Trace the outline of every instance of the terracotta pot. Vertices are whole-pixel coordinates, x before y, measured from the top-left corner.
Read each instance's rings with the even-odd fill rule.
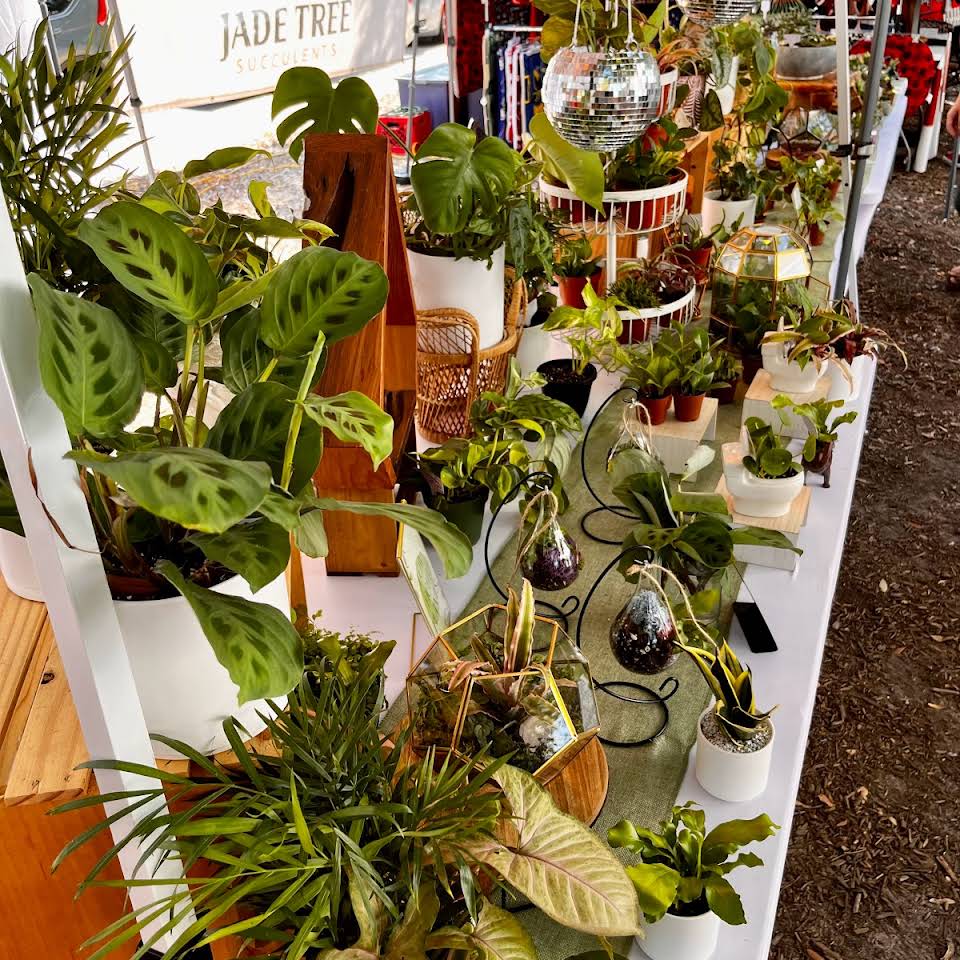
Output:
[[[677,247],[670,256],[668,262],[674,263],[681,267],[686,267],[692,271],[698,285],[704,285],[709,279],[709,270],[713,247],[709,246],[696,249],[691,249],[684,247]]]
[[[691,395],[683,395],[678,393],[673,396],[675,417],[679,422],[693,422],[698,420],[700,416],[705,396],[705,394]]]
[[[833,441],[817,442],[816,450],[814,456],[810,461],[804,460],[803,465],[808,474],[815,474],[822,476],[822,485],[825,489],[830,487],[830,478],[834,445]]]
[[[653,323],[653,318],[643,318],[632,315],[629,311],[620,311],[623,325],[622,333],[618,337],[618,342],[622,344],[639,343],[649,339]]]
[[[815,247],[823,244],[825,237],[824,230],[820,224],[811,224],[809,228],[808,237],[809,244]]]
[[[830,184],[830,194],[831,200],[835,200],[839,194],[840,189],[842,180],[838,179]]]
[[[665,422],[667,413],[671,404],[672,398],[669,394],[668,396],[656,398],[640,397],[639,402],[648,410],[651,425],[659,425]]]
[[[559,277],[558,281],[561,302],[565,305],[580,309],[586,308],[583,295],[588,279],[595,292],[600,296],[601,288],[601,273],[599,269],[592,277]]]

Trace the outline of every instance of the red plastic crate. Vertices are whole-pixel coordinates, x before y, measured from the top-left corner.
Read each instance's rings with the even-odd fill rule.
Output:
[[[391,152],[396,155],[404,155],[404,148],[384,129],[388,127],[392,134],[406,144],[408,117],[406,111],[380,115],[377,131],[381,136],[389,137]],[[413,125],[411,141],[411,149],[415,154],[420,144],[427,138],[432,128],[431,115],[429,111],[419,108],[415,108],[413,118]]]

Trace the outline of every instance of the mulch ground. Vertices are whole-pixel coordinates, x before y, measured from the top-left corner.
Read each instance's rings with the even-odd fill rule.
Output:
[[[947,960],[960,956],[960,600],[956,594],[960,562],[960,297],[944,290],[945,271],[960,261],[960,217],[942,223],[947,166],[936,159],[924,175],[896,173],[876,217],[859,271],[861,317],[893,333],[909,357],[907,370],[889,351],[879,370],[837,592],[787,863],[771,960]]]

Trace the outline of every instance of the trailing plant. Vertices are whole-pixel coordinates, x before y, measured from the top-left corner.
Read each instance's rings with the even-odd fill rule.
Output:
[[[166,960],[184,958],[197,947],[235,938],[237,951],[291,960],[304,956],[443,957],[453,948],[490,958],[491,943],[518,960],[536,960],[536,950],[518,920],[489,899],[499,885],[509,885],[562,924],[599,936],[631,935],[638,929],[636,894],[622,867],[589,829],[560,811],[530,776],[497,760],[469,762],[429,755],[411,762],[405,733],[383,742],[377,725],[384,703],[383,661],[393,647],[385,643],[355,658],[328,642],[311,682],[304,680],[292,694],[282,720],[267,719],[275,750],[260,753],[245,744],[233,720],[224,722],[239,763],[228,769],[175,741],[166,741],[192,761],[197,774],[183,775],[119,761],[91,761],[87,767],[128,771],[152,780],[156,785],[111,797],[137,806],[142,819],[88,874],[80,888],[143,884],[152,857],[180,867],[188,879],[168,881],[169,894],[137,913],[130,912],[87,942],[97,959],[142,939],[133,957],[139,960],[153,948]],[[108,871],[119,850],[139,842],[143,872],[136,880],[114,880]],[[111,828],[112,816],[69,843],[55,863]],[[102,796],[69,801],[59,812],[99,806]],[[174,815],[163,806],[165,786]]]
[[[452,438],[439,447],[431,448],[417,455],[418,463],[434,494],[452,500],[469,498],[485,487],[491,491],[491,509],[496,510],[518,482],[534,470],[549,472],[554,478],[552,488],[564,508],[567,502],[562,487],[562,477],[575,437],[583,430],[580,418],[567,404],[546,396],[538,389],[546,381],[537,373],[522,378],[515,358],[511,363],[504,392],[485,391],[472,405],[468,419],[472,435],[468,438]]]
[[[749,742],[768,726],[769,720],[776,707],[766,711],[758,710],[755,699],[752,675],[749,667],[742,664],[724,639],[712,650],[706,647],[678,644],[691,657],[706,681],[715,699],[714,711],[718,724],[730,740],[736,742]]]
[[[740,866],[752,867],[763,866],[763,861],[753,852],[741,853],[732,859],[741,847],[771,837],[778,828],[765,813],[750,820],[732,820],[718,825],[707,832],[704,811],[689,803],[674,807],[670,817],[661,823],[658,831],[651,831],[624,820],[608,831],[608,841],[612,847],[626,849],[639,856],[640,862],[625,868],[637,891],[641,909],[649,923],[656,922],[668,912],[677,916],[696,916],[711,911],[727,924],[736,925],[747,923],[741,899],[727,878],[730,871]]]
[[[708,580],[734,563],[734,549],[737,544],[763,546],[803,553],[781,533],[759,527],[735,525],[724,497],[714,493],[683,491],[658,459],[638,449],[628,449],[616,455],[611,464],[614,495],[635,518],[634,525],[624,538],[622,545],[624,551],[647,547],[659,557],[659,562],[677,578],[685,589],[696,597]],[[629,555],[620,565],[620,572],[630,579],[628,571],[633,561]]]
[[[614,189],[627,190],[652,189],[666,185],[676,180],[685,151],[685,142],[697,134],[694,128],[680,128],[670,117],[664,116],[648,127],[643,136],[614,155],[606,165],[606,183]]]
[[[582,309],[568,306],[558,306],[551,314],[543,326],[545,332],[561,332],[570,348],[574,367],[579,374],[583,374],[592,361],[606,367],[616,362],[611,359],[617,344],[617,338],[622,332],[622,321],[616,308],[622,304],[615,298],[600,298],[589,284],[584,287],[583,298],[586,306]]]
[[[838,438],[838,429],[841,425],[855,421],[858,415],[857,411],[850,411],[831,418],[832,412],[840,410],[846,403],[841,399],[832,400],[823,399],[802,403],[797,403],[787,396],[779,393],[771,401],[771,406],[777,411],[787,411],[804,420],[808,428],[808,434],[803,447],[801,456],[804,462],[813,461],[818,448],[825,444],[834,443]]]
[[[560,246],[555,265],[555,273],[558,278],[588,278],[595,275],[600,269],[599,265],[601,257],[593,255],[593,250],[589,239],[583,236],[579,236],[563,240]]]
[[[628,20],[625,0],[618,0],[612,5],[602,0],[582,0],[579,6],[578,43],[595,50],[620,49],[626,45],[628,37]],[[534,6],[547,16],[542,31],[542,57],[545,63],[561,48],[572,45],[574,36],[574,22],[578,14],[578,3],[574,0],[534,0]],[[637,10],[632,11],[636,39],[645,46],[653,43],[666,19],[667,3],[661,2],[649,17],[645,17]]]
[[[666,330],[661,332],[657,342],[659,347],[671,354],[678,372],[675,392],[691,396],[706,394],[712,387],[724,385],[719,377],[718,353],[720,341],[711,342],[708,331],[704,328],[675,322]]]
[[[850,334],[854,326],[844,314],[826,307],[808,310],[805,303],[794,317],[792,325],[788,326],[781,321],[780,328],[765,335],[765,342],[783,343],[787,359],[798,364],[802,370],[811,361],[825,362],[837,359],[834,345]]]
[[[744,424],[750,452],[743,457],[743,466],[752,474],[760,479],[784,479],[794,476],[800,472],[802,467],[784,442],[779,432],[774,430],[773,426],[756,417],[749,417]]]

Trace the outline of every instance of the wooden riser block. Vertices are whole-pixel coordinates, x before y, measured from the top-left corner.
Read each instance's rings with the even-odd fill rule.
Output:
[[[654,446],[669,473],[682,475],[686,473],[685,467],[692,454],[706,441],[715,440],[718,403],[716,398],[706,397],[704,401],[700,416],[696,421],[682,422],[677,420],[672,405],[668,412],[666,422],[651,427]]]

